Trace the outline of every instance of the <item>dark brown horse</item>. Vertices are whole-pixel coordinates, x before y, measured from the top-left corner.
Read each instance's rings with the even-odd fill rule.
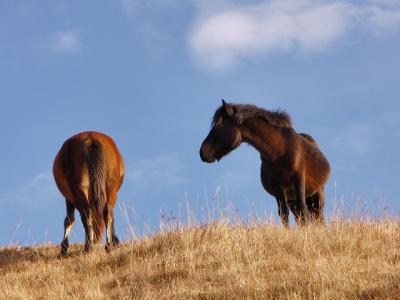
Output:
[[[278,205],[278,209],[283,225],[288,226],[289,208],[294,214],[298,224],[307,224],[310,217],[323,223],[324,193],[323,189],[330,173],[330,167],[327,160],[320,150],[312,137],[306,134],[298,134],[292,127],[291,119],[288,114],[282,111],[269,111],[252,105],[234,104],[227,103],[222,99],[222,106],[218,108],[214,114],[211,131],[203,142],[200,151],[202,161],[211,163],[222,158],[236,148],[243,142],[250,144],[260,152],[261,160],[261,179],[264,189],[276,198]]]
[[[93,243],[101,241],[103,234],[105,223],[106,229],[106,250],[109,251],[110,247],[119,243],[119,241],[115,233],[113,209],[117,199],[117,192],[122,184],[124,173],[124,164],[123,159],[113,140],[108,136],[104,134],[96,132],[83,132],[73,136],[64,142],[54,161],[53,172],[56,183],[60,191],[65,198],[67,214],[64,223],[64,236],[61,245],[61,254],[65,255],[69,246],[68,239],[69,234],[74,222],[74,215],[75,207],[80,213],[81,218],[85,231],[85,250],[90,251]]]

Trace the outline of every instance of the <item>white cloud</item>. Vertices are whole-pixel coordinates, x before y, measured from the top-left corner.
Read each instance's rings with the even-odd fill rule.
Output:
[[[53,38],[52,45],[52,49],[56,51],[66,52],[71,53],[79,53],[81,49],[82,44],[79,32],[70,30],[68,31],[64,31],[56,33]]]
[[[184,174],[185,167],[181,160],[180,156],[176,154],[170,154],[168,155],[163,155],[156,157],[138,161],[129,165],[126,170],[126,179],[131,183],[133,188],[138,189],[148,189],[146,188],[156,189],[176,186],[181,184],[186,181]]]
[[[394,10],[392,9],[384,9],[380,7],[376,6],[371,6],[368,10],[369,15],[368,26],[370,31],[375,35],[381,35],[395,31],[399,29],[400,25],[400,7]]]
[[[234,65],[243,58],[250,58],[256,56],[264,56],[274,52],[299,51],[305,53],[322,51],[329,48],[354,30],[363,30],[373,34],[380,34],[399,29],[400,25],[400,1],[386,1],[382,2],[370,1],[363,4],[352,2],[348,0],[338,1],[304,0],[262,0],[258,4],[246,5],[212,5],[216,10],[200,8],[198,19],[189,34],[189,46],[195,58],[199,63],[214,69],[223,69]]]

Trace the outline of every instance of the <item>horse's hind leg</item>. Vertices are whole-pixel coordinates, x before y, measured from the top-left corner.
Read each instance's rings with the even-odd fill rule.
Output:
[[[81,219],[85,232],[85,248],[84,248],[86,252],[90,252],[92,250],[92,246],[94,239],[93,219],[88,198],[88,188],[84,187],[80,187],[82,188],[77,189],[75,195],[76,205],[80,213]]]
[[[113,208],[108,204],[105,209],[104,214],[104,220],[106,227],[106,252],[110,251],[112,245],[113,246],[119,244],[119,240],[117,236],[116,235],[114,225],[114,217]]]
[[[118,245],[120,243],[119,239],[116,234],[114,224],[114,219],[113,217],[112,226],[113,237],[112,240],[114,245]]]
[[[118,237],[117,237],[114,224],[115,224],[114,219],[114,214],[112,211],[112,226],[111,224],[112,228],[112,241],[113,245],[118,245],[120,242]]]
[[[324,201],[325,197],[324,196],[324,192],[322,188],[320,191],[319,191],[314,195],[313,196],[314,207],[316,208],[315,211],[315,221],[322,224],[324,223],[324,213],[323,215],[324,207]]]
[[[318,210],[319,203],[318,205],[319,199],[318,193],[316,193],[312,195],[308,197],[307,197],[306,201],[307,207],[309,211],[311,219],[314,222],[317,218],[318,213],[319,209]]]
[[[85,245],[84,250],[89,253],[92,249],[92,245],[94,240],[93,219],[93,218],[89,204],[86,194],[84,190],[82,190],[78,192],[79,196],[79,197],[76,198],[79,199],[79,206],[78,208],[80,212],[81,219],[85,232]]]
[[[318,223],[323,223],[324,221],[323,213],[324,201],[324,195],[323,191],[318,191],[318,192],[311,196],[307,198],[307,206],[309,211],[311,215],[312,221]]]
[[[61,250],[60,255],[66,255],[68,250],[69,244],[68,238],[71,230],[74,223],[74,216],[75,206],[71,202],[66,199],[66,216],[64,222],[64,235],[63,240],[60,246],[61,246]]]
[[[88,207],[87,205],[81,213],[81,218],[85,231],[85,246],[84,250],[89,253],[92,249],[93,242],[94,238],[93,224],[93,220],[89,205]]]

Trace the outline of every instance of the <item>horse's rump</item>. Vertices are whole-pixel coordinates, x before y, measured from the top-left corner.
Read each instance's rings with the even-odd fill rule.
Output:
[[[122,178],[106,178],[110,174],[114,174],[118,177],[123,174],[122,159],[112,140],[105,136],[98,133],[90,132],[85,132],[76,135],[67,140],[63,145],[56,158],[54,166],[54,172],[57,185],[67,200],[74,204],[81,214],[85,214],[88,208],[93,217],[94,242],[102,239],[104,224],[103,215],[109,197],[107,189],[107,185],[117,185],[110,190],[117,191],[121,183]],[[110,172],[107,170],[115,170],[121,171]]]

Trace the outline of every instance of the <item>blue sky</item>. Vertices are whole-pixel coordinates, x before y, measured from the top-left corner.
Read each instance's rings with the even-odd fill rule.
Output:
[[[284,108],[292,115],[295,130],[313,135],[332,164],[332,175],[326,187],[328,217],[333,211],[335,199],[351,209],[361,206],[379,210],[386,205],[395,217],[400,213],[399,183],[400,113],[400,0],[341,1],[305,0],[282,1],[162,0],[66,1],[62,0],[10,1],[0,0],[0,93],[1,109],[0,128],[2,140],[0,150],[0,244],[16,243],[23,244],[60,241],[65,213],[64,201],[54,184],[51,172],[53,160],[62,143],[73,134],[85,130],[101,131],[113,136],[126,161],[126,179],[120,193],[116,213],[117,231],[122,238],[128,238],[128,222],[123,213],[124,207],[130,220],[140,233],[148,227],[153,230],[159,226],[160,212],[175,218],[186,210],[186,201],[199,217],[212,205],[215,194],[221,202],[231,202],[244,218],[251,212],[276,217],[276,201],[262,189],[259,177],[259,154],[246,144],[217,164],[205,165],[199,159],[198,150],[209,129],[211,116],[220,103],[221,98],[237,103],[252,103],[268,109]],[[73,241],[82,241],[82,226],[78,223],[71,234]]]

